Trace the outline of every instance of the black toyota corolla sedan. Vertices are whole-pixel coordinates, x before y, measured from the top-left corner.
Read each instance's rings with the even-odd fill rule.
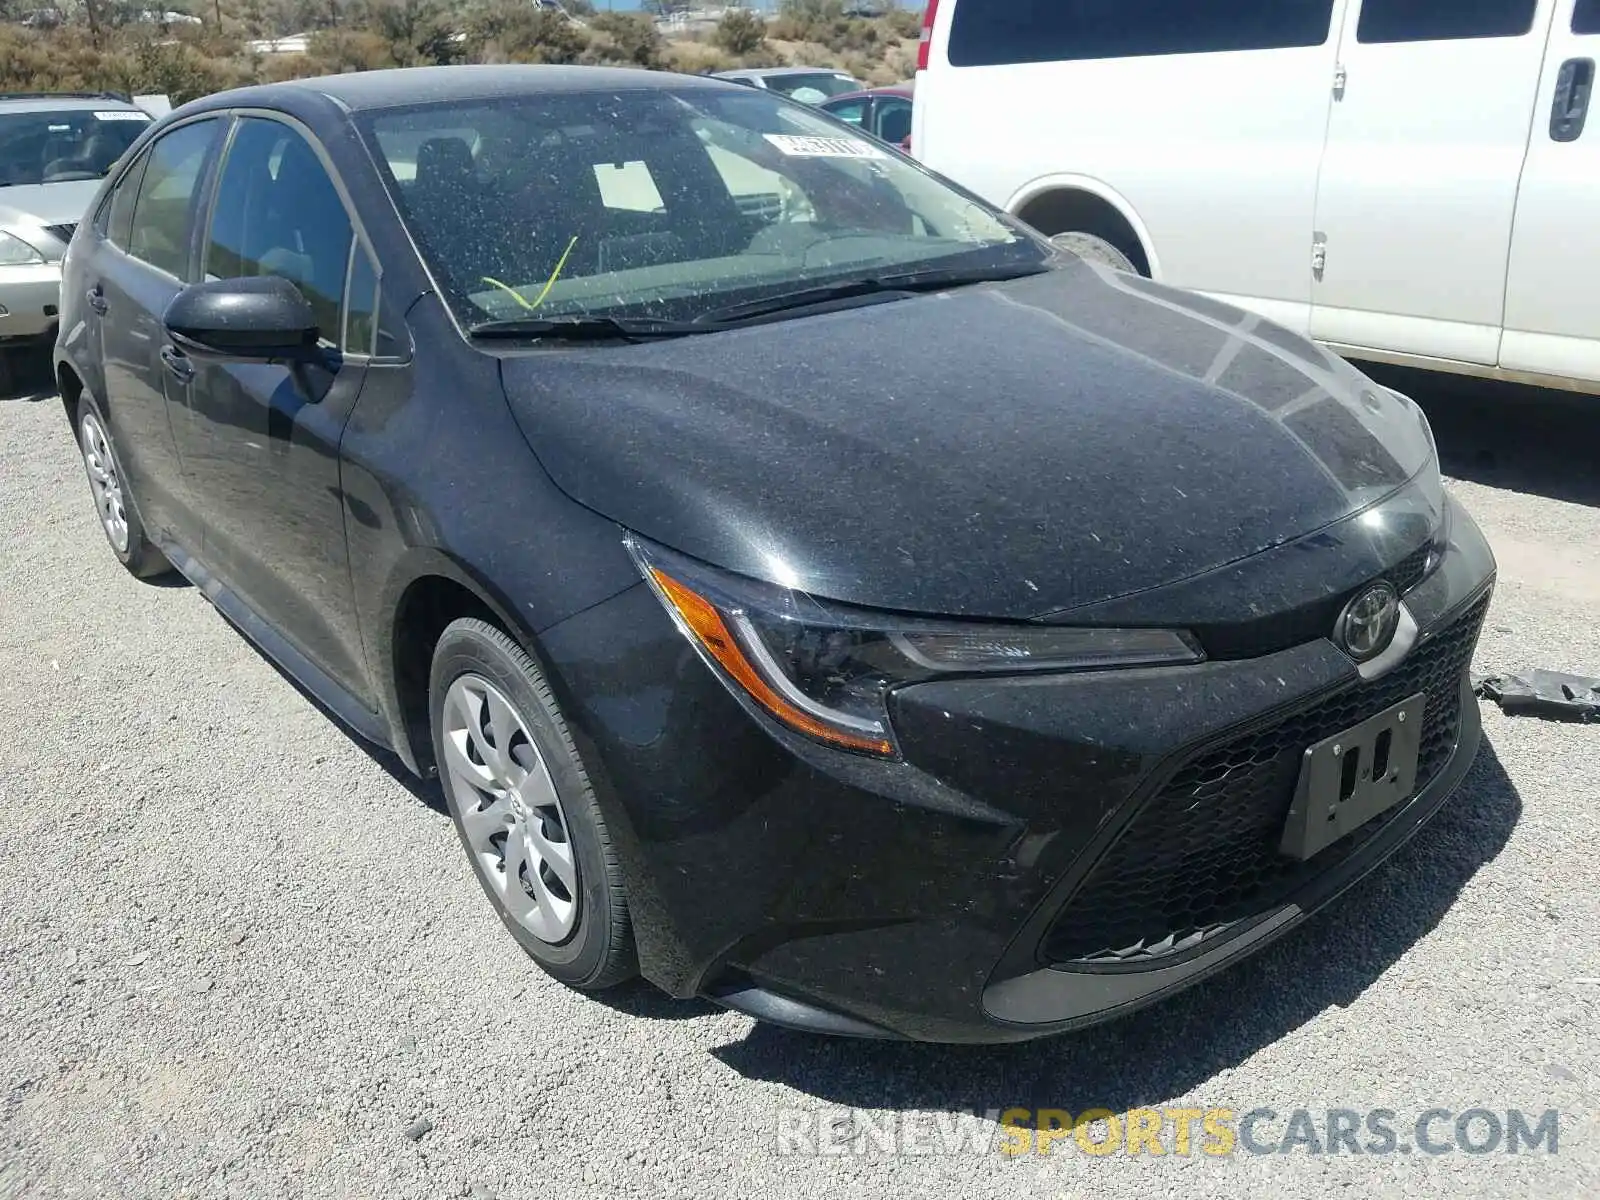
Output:
[[[1118,1015],[1205,977],[1285,932],[1391,854],[1439,808],[1467,770],[1480,736],[1466,673],[1494,578],[1490,549],[1442,487],[1430,431],[1417,407],[1300,337],[1217,302],[1079,260],[882,144],[782,96],[703,78],[584,68],[478,67],[358,74],[224,93],[181,108],[143,135],[113,172],[70,246],[57,360],[61,390],[111,548],[138,577],[176,570],[351,729],[441,783],[472,870],[513,938],[554,978],[590,990],[642,974],[676,997],[705,996],[777,1024],[842,1034],[967,1041],[1026,1039]]]

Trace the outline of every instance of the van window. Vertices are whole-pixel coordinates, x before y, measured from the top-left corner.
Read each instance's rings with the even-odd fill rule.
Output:
[[[1223,3],[1201,3],[1196,0],[960,0],[953,18],[948,53],[953,66],[972,66],[1269,49],[1323,45],[1329,35],[1333,0],[1233,0]]]
[[[1365,44],[1498,38],[1523,36],[1531,30],[1538,0],[1452,0],[1449,4],[1435,0],[1363,0],[1357,33],[1358,41]]]
[[[1600,33],[1600,0],[1576,0],[1572,23],[1572,32],[1576,34],[1587,34]]]

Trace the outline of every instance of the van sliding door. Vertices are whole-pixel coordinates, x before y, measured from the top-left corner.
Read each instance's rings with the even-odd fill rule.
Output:
[[[1497,360],[1505,299],[1505,273],[1517,198],[1554,0],[1351,0],[1339,53],[1341,92],[1332,109],[1316,204],[1317,248],[1311,326],[1313,336],[1330,343],[1493,365]]]
[[[1518,200],[1508,276],[1500,366],[1587,381],[1600,381],[1600,225],[1594,217],[1600,206],[1600,113],[1591,111],[1600,45],[1600,0],[1559,0],[1533,117],[1531,141]]]

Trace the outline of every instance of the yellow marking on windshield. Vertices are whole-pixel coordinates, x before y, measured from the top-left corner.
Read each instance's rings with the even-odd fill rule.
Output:
[[[559,278],[579,238],[575,235],[570,241],[557,263],[551,275],[536,298],[530,302],[515,288],[495,278],[484,276],[480,280],[505,292],[525,310],[534,311],[540,307]]]

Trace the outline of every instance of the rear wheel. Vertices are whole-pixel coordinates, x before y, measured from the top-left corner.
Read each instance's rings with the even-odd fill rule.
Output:
[[[1052,244],[1076,254],[1081,258],[1133,274],[1140,273],[1135,264],[1124,252],[1107,240],[1096,235],[1079,231],[1067,231],[1053,235],[1050,239]]]
[[[171,564],[146,535],[103,415],[86,392],[79,400],[77,411],[79,446],[101,526],[114,553],[125,568],[138,578],[150,578],[171,572]]]
[[[435,651],[430,680],[430,714],[435,756],[449,809],[476,876],[508,931],[548,974],[573,987],[597,991],[636,975],[636,958],[617,855],[582,762],[544,676],[528,654],[502,631],[478,619],[461,619],[446,628]]]

